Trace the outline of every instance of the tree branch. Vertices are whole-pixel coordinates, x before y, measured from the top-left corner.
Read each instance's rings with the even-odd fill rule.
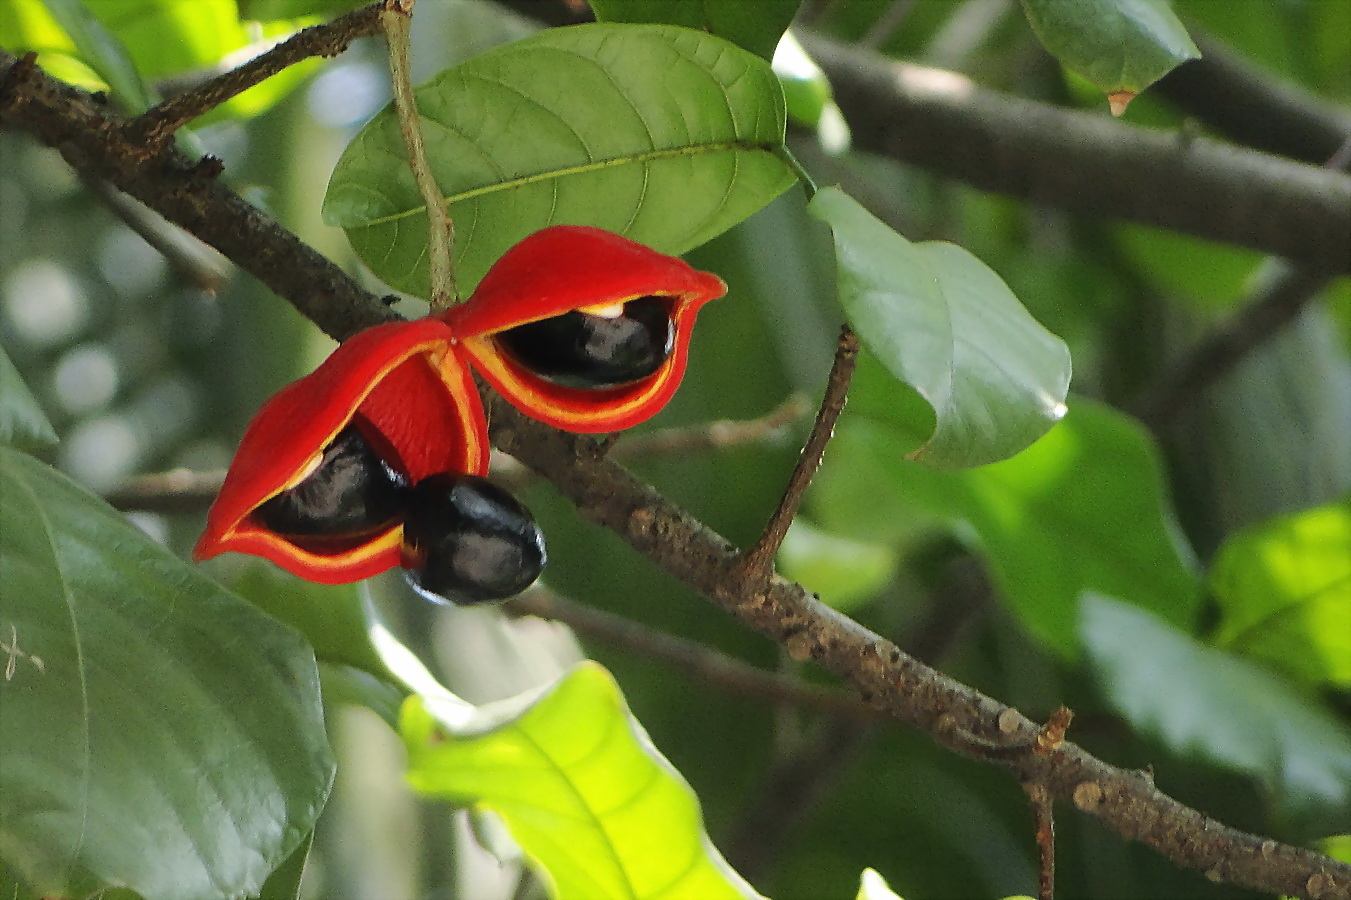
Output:
[[[1215,879],[1258,890],[1316,898],[1351,897],[1351,867],[1310,851],[1234,830],[1165,795],[1144,775],[1109,765],[1069,741],[1047,753],[1035,751],[1038,726],[1014,710],[904,654],[897,646],[816,600],[804,587],[778,578],[746,591],[737,578],[739,555],[727,541],[583,441],[529,420],[500,398],[489,395],[494,443],[550,479],[584,516],[611,529],[643,555],[749,627],[780,643],[796,656],[809,657],[853,686],[863,700],[928,733],[940,745],[1008,768],[1021,782],[1043,782],[1053,797],[1067,799],[1127,839],[1141,840],[1180,866],[1200,870]],[[394,317],[377,296],[364,290],[337,267],[224,186],[198,172],[169,145],[151,160],[126,135],[120,122],[76,89],[52,80],[31,64],[0,50],[0,116],[6,124],[25,130],[55,148],[83,175],[103,177],[216,248],[278,292],[329,334],[339,339]],[[984,754],[966,735],[1019,748],[1006,754]]]
[[[981,188],[1050,206],[1155,225],[1288,258],[1318,271],[1351,273],[1351,177],[1214,141],[1134,127],[1093,113],[1065,110],[981,88],[957,73],[892,61],[807,32],[799,40],[830,78],[836,99],[850,123],[855,147],[937,172]]]
[[[1236,313],[1216,325],[1158,377],[1132,405],[1134,413],[1154,430],[1168,423],[1203,391],[1205,387],[1220,380],[1231,371],[1254,349],[1277,334],[1300,314],[1310,302],[1318,296],[1332,279],[1325,274],[1303,270],[1275,258],[1261,271],[1261,285]],[[1329,169],[1343,171],[1351,168],[1351,135],[1324,164]]]
[[[730,694],[787,704],[855,722],[875,722],[884,715],[851,695],[792,677],[763,670],[699,643],[667,634],[626,618],[567,600],[543,589],[533,589],[507,602],[506,610],[513,615],[530,615],[566,624],[578,633],[663,663],[694,678],[713,684]]]
[[[1203,56],[1182,64],[1150,88],[1151,93],[1162,96],[1188,114],[1236,141],[1266,151],[1317,165],[1330,158],[1351,135],[1351,112],[1312,95],[1293,84],[1282,82],[1270,72],[1258,70],[1213,37],[1192,30],[1191,34]]]
[[[811,431],[795,466],[780,502],[770,518],[756,544],[742,556],[742,577],[754,581],[765,580],[773,570],[774,558],[796,515],[802,499],[821,463],[826,446],[833,435],[836,422],[845,404],[859,348],[859,340],[847,325],[841,330],[833,363],[828,377],[824,395]]]
[[[160,149],[169,136],[192,120],[295,64],[315,56],[335,56],[344,51],[354,39],[378,33],[380,29],[379,13],[383,4],[378,2],[349,13],[325,24],[308,27],[246,63],[164,101],[127,123],[133,142],[142,142],[151,152]]]

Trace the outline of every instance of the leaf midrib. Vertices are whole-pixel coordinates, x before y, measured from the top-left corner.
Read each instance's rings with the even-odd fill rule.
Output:
[[[565,768],[548,752],[546,747],[536,740],[522,723],[517,722],[514,729],[557,774],[560,780],[579,803],[604,839],[604,844],[622,880],[628,897],[639,897],[629,875],[628,870],[622,859],[604,822],[594,809],[587,797],[575,783]],[[610,740],[611,735],[617,723],[612,722],[605,735],[596,743],[595,748],[583,757],[589,756]]]
[[[74,607],[57,551],[52,524],[35,491],[17,471],[11,470],[10,475],[31,502],[41,526],[41,533],[51,555],[52,567],[58,581],[62,598],[71,622],[71,631],[75,646],[77,671],[79,678],[82,712],[81,722],[83,733],[82,747],[84,759],[82,778],[80,810],[81,818],[80,830],[72,850],[62,881],[74,871],[86,836],[89,810],[89,791],[92,766],[92,754],[90,728],[90,710],[83,648]]]
[[[595,172],[624,165],[658,160],[732,151],[774,153],[778,146],[768,142],[722,141],[660,149],[590,161],[584,164],[557,168],[518,177],[474,188],[444,197],[446,203],[451,204],[498,192],[511,190],[546,181]],[[362,223],[344,226],[350,228],[361,228],[377,226],[410,217],[426,211],[424,203],[400,212],[367,220]]]

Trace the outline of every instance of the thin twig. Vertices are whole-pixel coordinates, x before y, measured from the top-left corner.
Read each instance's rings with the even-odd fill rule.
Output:
[[[912,10],[916,0],[892,0],[885,10],[879,15],[858,42],[860,46],[876,50],[885,45]]]
[[[850,683],[862,699],[923,731],[940,745],[1007,768],[1020,782],[1039,781],[1057,798],[1066,799],[1126,840],[1139,840],[1179,866],[1204,872],[1213,880],[1274,894],[1287,894],[1323,900],[1351,897],[1351,866],[1310,850],[1234,829],[1168,796],[1143,774],[1111,765],[1068,740],[1049,754],[1030,751],[1011,759],[985,758],[952,737],[955,729],[1034,741],[1040,727],[1008,706],[923,664],[874,632],[814,599],[803,586],[777,578],[750,587],[739,577],[741,560],[728,541],[614,462],[585,451],[576,438],[532,421],[490,392],[493,443],[543,474],[587,519],[612,530],[638,552],[748,627],[786,646],[795,642],[823,667]],[[57,149],[79,173],[99,175],[211,245],[278,293],[335,339],[346,339],[364,328],[397,318],[377,296],[219,181],[194,176],[191,163],[170,148],[150,166],[141,147],[128,141],[115,115],[84,92],[59,82],[0,48],[0,119]]]
[[[845,404],[859,348],[858,338],[849,326],[843,326],[839,337],[835,356],[815,422],[780,501],[756,544],[743,557],[743,576],[749,580],[763,580],[770,575],[774,558],[796,514],[804,495],[820,465],[826,446],[833,435],[834,426]]]
[[[1038,900],[1054,900],[1055,886],[1055,831],[1052,796],[1044,783],[1032,782],[1023,784],[1023,789],[1027,793],[1034,816],[1035,828],[1035,839],[1039,853]]]
[[[1332,279],[1332,274],[1295,266],[1278,259],[1270,259],[1260,286],[1235,314],[1214,326],[1142,393],[1132,407],[1138,417],[1155,429],[1165,425],[1184,409],[1208,386],[1221,380],[1255,349],[1273,337],[1298,316]],[[1351,169],[1351,135],[1325,163],[1326,168],[1341,171]]]
[[[805,416],[809,410],[808,401],[800,394],[793,394],[763,416],[744,420],[723,419],[699,424],[666,428],[623,438],[609,454],[614,458],[622,460],[633,460],[656,456],[695,454],[766,442],[778,437],[787,426]]]
[[[375,3],[353,11],[325,24],[308,27],[244,64],[178,95],[164,101],[126,124],[132,143],[142,143],[149,154],[161,147],[169,136],[189,122],[289,67],[309,58],[318,56],[331,57],[340,54],[357,38],[374,34],[380,29],[379,14],[382,4]]]
[[[224,479],[225,471],[195,471],[184,469],[173,470],[137,476],[129,479],[105,494],[104,498],[113,508],[124,511],[138,511],[164,513],[195,512],[208,506],[218,494]]]
[[[504,608],[513,615],[530,615],[566,624],[580,634],[665,664],[696,679],[712,684],[733,695],[756,698],[812,710],[837,718],[859,722],[874,722],[884,717],[855,696],[807,682],[800,679],[763,670],[697,642],[675,636],[621,616],[570,601],[542,588],[535,588],[507,602]]]
[[[227,261],[214,250],[191,235],[168,222],[132,198],[113,187],[102,179],[83,177],[83,181],[92,193],[129,228],[163,256],[170,267],[186,281],[201,290],[214,295],[228,278]]]
[[[452,257],[454,227],[442,192],[434,177],[426,154],[418,108],[411,80],[409,53],[411,17],[415,0],[387,0],[380,16],[387,39],[389,64],[396,112],[408,154],[408,162],[419,192],[423,198],[428,217],[428,255],[430,290],[429,299],[433,311],[443,310],[458,300]]]

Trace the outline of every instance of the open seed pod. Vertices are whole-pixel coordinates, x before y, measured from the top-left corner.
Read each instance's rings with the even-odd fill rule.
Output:
[[[308,580],[332,584],[360,580],[404,562],[403,526],[411,488],[430,476],[452,473],[480,476],[487,472],[489,451],[485,419],[475,386],[445,323],[431,318],[376,326],[344,342],[314,372],[282,389],[264,405],[247,429],[193,554],[199,561],[229,551],[259,555]]]
[[[461,342],[472,364],[503,396],[528,415],[559,428],[575,432],[604,432],[624,429],[651,417],[669,401],[684,373],[694,321],[701,306],[727,292],[722,279],[608,231],[582,226],[554,226],[535,233],[514,246],[490,269],[468,301],[440,315]]]

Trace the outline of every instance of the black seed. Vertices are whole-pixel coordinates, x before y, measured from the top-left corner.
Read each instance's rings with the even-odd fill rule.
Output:
[[[324,450],[320,466],[299,484],[269,499],[256,510],[255,515],[266,527],[279,534],[298,539],[302,543],[355,541],[383,530],[402,514],[407,492],[406,480],[378,457],[355,425],[347,425]]]
[[[507,330],[497,335],[497,341],[514,359],[534,373],[552,382],[569,387],[600,389],[630,384],[656,372],[669,355],[674,345],[674,325],[669,316],[669,298],[652,296],[639,298],[625,303],[623,315],[611,318],[574,311]]]
[[[410,583],[428,598],[464,605],[506,599],[531,586],[547,561],[543,535],[526,507],[505,490],[478,476],[440,473],[425,479],[412,488],[403,534],[412,556],[422,559],[421,565],[405,574]]]

